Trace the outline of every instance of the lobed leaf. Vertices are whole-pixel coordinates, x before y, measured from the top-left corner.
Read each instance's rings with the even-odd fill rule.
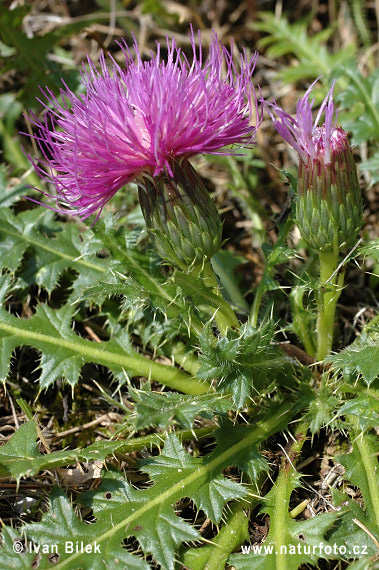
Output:
[[[151,553],[158,563],[169,570],[175,567],[175,549],[184,541],[201,538],[197,530],[175,514],[174,505],[182,498],[189,497],[215,521],[219,521],[225,504],[232,498],[244,497],[249,491],[242,485],[222,475],[224,468],[237,463],[240,458],[248,459],[252,450],[264,439],[286,424],[305,402],[297,402],[293,407],[287,403],[273,410],[253,427],[236,426],[236,431],[229,425],[220,428],[217,448],[206,457],[193,458],[182,448],[175,434],[168,434],[162,455],[140,462],[140,466],[153,480],[153,484],[144,489],[134,489],[120,473],[110,470],[104,475],[103,484],[95,491],[80,496],[80,502],[92,508],[97,521],[89,524],[79,520],[62,491],[58,489],[51,494],[51,510],[43,515],[40,522],[28,524],[23,529],[25,536],[37,544],[58,544],[59,560],[54,568],[90,567],[97,569],[113,568],[120,559],[129,569],[133,563],[140,564],[140,560],[125,550],[123,544],[127,536],[136,538],[146,554]],[[73,541],[81,543],[93,549],[97,546],[102,556],[96,556],[94,552],[65,552],[65,543]],[[38,568],[48,568],[50,563],[47,554],[42,552]]]
[[[270,516],[270,528],[269,533],[264,543],[260,545],[252,545],[248,553],[231,555],[228,562],[238,570],[252,569],[267,570],[273,570],[283,568],[298,568],[303,564],[317,564],[318,558],[335,559],[335,554],[331,556],[322,551],[322,547],[331,546],[324,536],[342,514],[337,512],[320,514],[310,519],[298,521],[292,519],[289,513],[289,503],[292,491],[300,485],[300,475],[286,465],[281,471],[277,481],[265,497],[265,504],[262,510]]]
[[[341,372],[354,383],[356,380],[356,375],[361,375],[366,384],[370,385],[373,381],[379,377],[379,318],[376,317],[366,325],[359,337],[350,345],[339,353],[327,357],[326,362],[332,363],[332,368],[337,372]]]
[[[241,325],[240,330],[229,329],[226,337],[221,337],[215,340],[209,324],[200,337],[200,343],[201,353],[199,359],[201,366],[197,374],[198,378],[210,381],[217,378],[218,380],[217,390],[231,395],[236,408],[242,408],[250,396],[255,393],[261,393],[268,390],[273,378],[280,373],[290,360],[284,355],[279,347],[272,344],[272,339],[274,335],[273,322],[268,322],[256,330],[250,325]]]
[[[133,388],[129,388],[129,392],[135,402],[135,409],[134,430],[140,430],[152,426],[157,426],[163,428],[175,422],[184,428],[191,429],[196,416],[201,416],[210,419],[216,414],[225,414],[230,409],[231,405],[230,399],[216,394],[206,394],[198,396],[193,396],[183,395],[171,392],[152,392],[150,388],[139,390]]]
[[[5,382],[9,372],[10,361],[13,351],[20,346],[32,346],[42,353],[41,360],[41,375],[39,381],[41,388],[46,388],[59,378],[64,378],[73,387],[78,381],[81,369],[85,363],[96,363],[108,367],[122,383],[126,379],[126,375],[151,377],[174,388],[196,394],[206,393],[208,388],[206,384],[202,383],[171,366],[167,366],[153,361],[133,350],[127,333],[122,331],[111,340],[100,343],[95,343],[79,337],[72,329],[71,324],[75,308],[66,305],[56,311],[45,304],[37,305],[36,313],[29,319],[16,318],[0,306],[0,379]],[[9,278],[3,275],[0,279],[0,291],[3,299],[9,286]]]

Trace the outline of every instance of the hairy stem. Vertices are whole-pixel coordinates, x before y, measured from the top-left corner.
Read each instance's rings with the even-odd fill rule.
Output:
[[[127,370],[135,376],[145,376],[159,382],[164,385],[190,395],[200,395],[208,392],[209,384],[192,377],[174,367],[161,364],[153,361],[133,351],[123,352],[121,348],[117,350],[109,348],[109,341],[97,344],[80,338],[64,338],[25,328],[22,320],[9,316],[8,323],[0,321],[0,330],[11,338],[17,337],[17,346],[32,346],[42,351],[47,346],[49,350],[60,347],[68,350],[74,355],[82,356],[84,361],[110,366],[114,365],[119,368]]]
[[[164,347],[166,353],[173,357],[174,361],[178,364],[187,372],[194,376],[195,376],[200,366],[198,358],[191,351],[183,342],[179,341],[174,341]]]
[[[319,253],[320,265],[320,289],[318,297],[317,341],[317,351],[316,356],[317,360],[321,361],[331,352],[333,341],[334,323],[336,304],[340,296],[343,287],[344,273],[340,273],[336,272],[338,265],[338,251],[334,251],[330,253]]]
[[[375,519],[376,523],[379,528],[379,495],[378,472],[378,460],[366,440],[364,432],[358,429],[358,422],[356,418],[353,419],[357,427],[353,432],[354,436],[354,442],[357,446],[365,473],[370,496],[371,505],[366,504],[366,511],[372,511],[372,515]]]
[[[211,265],[210,261],[205,261],[202,272],[203,281],[206,286],[212,288],[214,293],[220,297],[220,303],[217,311],[215,314],[215,319],[222,335],[226,335],[228,328],[239,327],[239,322],[234,312],[227,302],[221,297],[216,276]]]
[[[275,484],[275,519],[270,521],[270,526],[274,542],[274,548],[276,555],[276,570],[287,570],[288,566],[288,561],[287,554],[281,550],[286,543],[286,528],[289,512],[289,493],[288,488],[291,484],[290,479],[295,464],[303,445],[306,440],[306,433],[309,427],[307,423],[302,423],[297,426],[295,434],[295,440],[290,449],[283,458],[281,469]]]

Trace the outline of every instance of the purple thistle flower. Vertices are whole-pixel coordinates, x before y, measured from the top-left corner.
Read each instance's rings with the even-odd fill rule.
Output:
[[[294,118],[279,107],[276,103],[272,104],[265,103],[266,108],[269,113],[275,127],[278,132],[298,153],[301,159],[306,163],[309,157],[313,160],[322,158],[325,164],[331,163],[331,150],[337,147],[344,131],[336,126],[338,111],[334,114],[333,92],[334,86],[334,81],[330,90],[322,104],[313,123],[312,108],[315,102],[315,98],[309,103],[309,96],[318,79],[316,79],[308,89],[303,97],[299,99],[297,103],[296,118]],[[324,121],[324,125],[319,126],[323,113],[325,113]],[[271,109],[275,112],[278,118],[273,115]]]
[[[136,63],[125,41],[121,46],[126,61],[125,70],[113,60],[113,71],[108,71],[104,55],[100,55],[101,71],[97,70],[93,62],[88,58],[88,69],[83,65],[82,77],[85,93],[77,96],[65,85],[61,90],[62,104],[49,89],[41,90],[45,98],[46,115],[41,122],[32,112],[29,118],[38,129],[33,136],[42,153],[44,159],[38,160],[28,156],[39,176],[56,187],[58,206],[57,211],[65,211],[62,206],[84,219],[96,212],[98,217],[105,204],[126,183],[142,179],[146,176],[173,175],[173,162],[179,159],[186,159],[199,153],[234,154],[232,149],[220,150],[227,145],[246,145],[251,143],[257,128],[251,124],[253,109],[258,123],[261,119],[251,81],[258,54],[249,58],[244,50],[240,56],[240,72],[234,66],[232,48],[228,51],[213,32],[208,59],[203,63],[201,44],[196,51],[194,35],[191,31],[192,59],[191,63],[173,41],[167,40],[167,61],[161,60],[159,45],[149,61],[143,61],[136,40],[134,44]],[[226,77],[221,71],[226,67]]]
[[[277,105],[263,102],[278,133],[299,153],[298,192],[296,207],[296,221],[303,239],[312,247],[320,252],[337,251],[353,244],[362,222],[362,198],[354,159],[347,132],[337,125],[338,112],[334,110],[333,95],[334,83],[321,105],[314,122],[312,116],[312,110],[315,100],[309,101],[309,95],[317,80],[309,88],[303,97],[298,100],[295,119]],[[325,122],[320,125],[323,114]]]

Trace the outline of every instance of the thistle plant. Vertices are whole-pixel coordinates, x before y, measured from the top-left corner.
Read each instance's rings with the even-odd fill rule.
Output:
[[[45,158],[38,161],[30,157],[37,173],[56,188],[57,211],[67,211],[85,219],[92,214],[98,216],[105,205],[122,186],[133,181],[139,185],[140,202],[148,230],[161,256],[169,262],[182,268],[206,261],[220,248],[222,230],[219,216],[200,178],[187,159],[201,153],[234,155],[236,151],[225,146],[251,144],[257,129],[252,123],[254,110],[257,118],[257,102],[251,81],[258,54],[249,57],[245,51],[240,54],[240,72],[234,66],[232,49],[228,51],[213,32],[208,58],[204,63],[199,33],[199,49],[195,45],[195,37],[192,32],[190,39],[193,54],[191,63],[173,41],[167,41],[167,59],[162,61],[160,45],[148,61],[143,61],[136,41],[134,45],[135,58],[125,42],[120,46],[125,57],[125,68],[120,67],[113,59],[113,71],[109,72],[104,54],[100,55],[101,71],[88,59],[88,69],[82,70],[82,82],[86,93],[78,96],[66,86],[61,91],[62,104],[50,90],[44,91],[46,114],[43,123],[31,113],[30,118],[37,130],[33,137]]]
[[[167,41],[168,58],[163,62],[160,55],[160,44],[149,61],[143,61],[136,41],[134,45],[135,60],[126,42],[120,46],[125,57],[125,70],[114,61],[112,74],[108,69],[104,55],[100,56],[101,72],[97,71],[93,62],[88,60],[89,69],[84,68],[81,79],[86,92],[80,97],[66,87],[61,90],[62,104],[50,90],[44,91],[46,112],[44,123],[31,114],[31,122],[38,128],[33,137],[45,158],[38,161],[29,156],[37,173],[48,182],[55,185],[58,204],[56,211],[67,211],[84,219],[96,213],[96,220],[104,206],[121,187],[132,181],[138,183],[140,203],[150,237],[162,258],[179,269],[192,271],[217,292],[217,281],[209,261],[222,244],[222,224],[218,213],[201,179],[188,160],[193,156],[202,153],[234,155],[236,151],[231,145],[251,145],[257,127],[252,124],[254,110],[258,122],[257,100],[251,81],[258,54],[249,57],[244,50],[240,55],[240,72],[234,66],[232,49],[228,51],[213,32],[208,58],[203,64],[202,47],[196,50],[194,32],[190,38],[193,55],[191,64],[174,42]],[[239,326],[235,318],[228,319],[220,307],[216,319],[222,329],[225,318],[230,325]]]
[[[376,285],[363,289],[365,308],[358,304],[351,330],[357,339],[338,338],[344,349],[331,355],[335,308],[344,283],[343,268],[346,253],[366,256],[372,274],[379,259],[374,241],[356,246],[363,208],[348,130],[357,146],[364,129],[368,162],[376,163],[371,144],[378,131],[374,92],[378,74],[359,82],[368,73],[364,65],[341,97],[340,82],[334,88],[344,111],[364,93],[362,123],[351,126],[335,113],[332,88],[313,119],[312,86],[299,101],[294,119],[277,105],[258,104],[254,89],[257,55],[224,46],[213,31],[198,37],[192,32],[182,48],[171,38],[148,54],[149,33],[140,45],[121,42],[112,55],[92,56],[78,74],[61,66],[61,53],[88,40],[59,43],[65,30],[28,37],[21,28],[29,4],[13,2],[10,9],[0,6],[0,29],[6,74],[14,61],[17,82],[30,65],[33,78],[18,94],[0,95],[0,134],[7,159],[21,156],[24,162],[16,172],[0,163],[0,191],[10,172],[14,191],[0,197],[0,378],[7,387],[0,399],[5,421],[1,424],[0,466],[3,488],[0,568],[159,568],[284,570],[356,561],[359,567],[366,568],[377,558],[379,538],[378,426],[379,317],[362,326],[376,305],[368,300]],[[327,54],[325,29],[313,38],[304,25],[269,16],[264,26],[263,48],[280,39],[280,53],[305,56],[305,61],[284,71],[288,80],[307,81],[321,61],[324,75],[338,77],[336,54]],[[283,138],[296,150],[299,158],[298,177],[288,174],[295,199],[274,226],[268,212],[272,179],[262,166],[275,145],[267,146],[254,159],[256,135],[265,106]],[[29,163],[18,147],[17,135],[5,132],[29,106]],[[20,171],[35,188],[44,180],[45,204],[24,201],[25,187],[15,179]],[[223,227],[217,207],[197,166],[200,153],[211,163],[208,177],[225,212]],[[245,36],[238,17],[238,38],[250,49],[251,26]],[[303,238],[299,244],[286,238],[296,222]],[[326,454],[322,461],[315,460],[313,438]],[[304,243],[312,252],[305,263],[298,254]],[[27,28],[34,33],[37,2]],[[138,198],[144,218],[129,205]],[[34,92],[47,82],[37,105]],[[290,312],[287,290],[297,310]],[[163,10],[158,19],[171,26]],[[312,294],[317,294],[317,324]],[[356,498],[343,492],[354,486]],[[259,58],[260,73],[268,60]]]
[[[317,359],[322,360],[331,350],[333,338],[335,307],[343,287],[344,273],[338,269],[340,252],[352,247],[356,242],[358,233],[362,224],[362,199],[354,157],[347,133],[337,125],[337,113],[334,109],[333,96],[333,86],[321,105],[314,122],[312,116],[313,101],[308,101],[314,82],[297,104],[296,118],[292,117],[275,104],[267,106],[277,131],[299,154],[298,183],[298,194],[296,204],[296,222],[303,240],[318,253],[320,264],[320,289],[318,298],[317,345]],[[324,124],[320,123],[324,114]]]

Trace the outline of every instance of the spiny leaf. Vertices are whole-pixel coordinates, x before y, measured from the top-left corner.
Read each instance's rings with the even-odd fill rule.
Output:
[[[370,428],[374,428],[378,425],[379,404],[379,400],[367,394],[363,394],[347,401],[339,408],[338,413],[340,417],[346,416],[348,414],[357,418],[359,427],[363,432]]]
[[[260,393],[267,390],[273,378],[288,362],[288,358],[281,352],[280,348],[271,344],[274,333],[272,322],[268,322],[259,329],[255,329],[249,325],[242,325],[238,331],[229,329],[226,336],[215,340],[208,325],[200,337],[200,345],[202,353],[199,357],[201,366],[197,374],[199,378],[207,380],[218,379],[217,389],[221,392],[231,394],[236,408],[242,408],[252,393]]]
[[[49,470],[81,462],[90,463],[96,461],[104,462],[106,458],[119,454],[124,454],[137,451],[145,448],[160,447],[165,438],[164,434],[154,434],[123,441],[97,441],[85,448],[52,452],[48,454],[40,453],[36,444],[37,432],[36,422],[32,420],[21,425],[9,441],[0,448],[0,477],[11,477],[19,481],[22,477],[34,475],[43,470]],[[212,433],[212,428],[202,428],[180,431],[176,432],[177,437],[181,440],[203,437]]]
[[[220,475],[219,467],[216,462],[222,449],[218,449],[217,454],[212,453],[205,458],[193,458],[184,451],[175,435],[166,439],[164,454],[156,458],[140,460],[139,464],[141,469],[147,472],[153,480],[164,481],[165,488],[169,488],[174,473],[179,473],[187,479],[186,492],[194,501],[197,507],[205,512],[208,518],[217,524],[221,518],[223,509],[227,500],[241,498],[247,495],[248,491],[242,485]],[[205,477],[194,478],[192,473],[203,470]],[[215,464],[213,469],[212,463],[213,459]]]
[[[263,545],[253,545],[250,553],[233,555],[229,558],[229,562],[238,570],[243,569],[273,570],[283,568],[298,568],[303,564],[316,564],[319,558],[336,558],[322,552],[322,546],[328,544],[325,538],[326,533],[340,516],[338,512],[322,514],[304,521],[297,521],[291,518],[289,512],[289,503],[292,491],[300,485],[300,474],[285,466],[280,473],[277,481],[265,497],[265,503],[262,511],[270,515],[270,531]]]
[[[367,516],[356,500],[352,500],[347,494],[331,486],[331,492],[334,506],[340,510],[341,516],[337,521],[327,536],[328,540],[337,546],[340,552],[346,551],[345,559],[357,559],[367,560],[367,556],[374,557],[377,553],[377,547],[374,540],[370,537],[367,531],[372,532],[375,538],[375,527],[368,521]],[[358,525],[360,521],[363,526]]]
[[[366,326],[362,331],[360,336],[349,346],[337,354],[327,357],[326,362],[332,363],[332,368],[337,372],[342,371],[347,378],[352,375],[352,382],[356,382],[355,374],[360,374],[365,382],[369,385],[379,376],[379,317],[374,317]]]
[[[322,382],[320,386],[318,386],[314,393],[314,397],[311,402],[309,409],[305,417],[306,421],[309,421],[310,425],[310,430],[312,434],[318,433],[320,429],[331,422],[335,416],[335,411],[339,401],[332,391],[330,386],[326,382]]]
[[[151,392],[150,387],[139,391],[133,388],[129,388],[129,392],[135,402],[135,416],[134,429],[138,430],[153,426],[165,427],[175,421],[183,427],[190,429],[193,425],[195,417],[199,415],[208,419],[212,419],[215,414],[225,414],[231,405],[230,399],[213,394],[190,397],[170,392]]]
[[[372,257],[377,261],[379,262],[379,239],[375,239],[364,243],[358,250],[356,254],[365,256]],[[378,159],[379,157],[379,152],[378,154]]]
[[[37,308],[35,315],[29,319],[16,318],[0,306],[0,378],[4,382],[8,376],[10,359],[15,348],[22,346],[31,346],[42,352],[40,386],[46,388],[59,378],[65,378],[73,387],[78,381],[81,368],[85,363],[96,363],[110,368],[120,381],[126,380],[125,374],[151,377],[174,388],[196,394],[207,393],[207,385],[172,367],[156,363],[133,350],[127,333],[121,332],[111,340],[100,343],[95,343],[79,337],[72,329],[71,324],[74,310],[72,306],[64,306],[56,311],[41,303]],[[0,288],[5,296],[9,281],[8,276],[1,276]]]
[[[54,568],[88,567],[88,555],[79,552],[67,553],[64,549],[64,543],[73,537],[87,545],[99,546],[102,556],[91,555],[89,567],[98,568],[114,567],[115,559],[123,560],[122,543],[128,537],[136,537],[146,553],[151,552],[162,566],[170,570],[174,567],[175,549],[182,541],[199,538],[198,532],[175,514],[174,505],[182,498],[191,497],[199,508],[203,508],[214,520],[219,520],[225,503],[231,498],[245,496],[248,491],[245,487],[222,476],[223,469],[235,464],[239,457],[248,458],[252,449],[268,436],[285,426],[293,416],[306,402],[298,402],[292,406],[288,402],[272,410],[252,427],[237,426],[236,433],[229,425],[219,430],[219,444],[212,453],[203,458],[193,458],[183,450],[174,434],[168,434],[162,456],[144,461],[141,467],[154,479],[154,484],[145,489],[136,490],[118,473],[109,472],[104,476],[103,486],[94,492],[85,494],[80,500],[93,508],[97,521],[89,525],[77,519],[69,503],[61,491],[55,491],[52,496],[52,510],[43,516],[41,521],[24,526],[25,536],[38,544],[58,544],[60,559]],[[39,568],[50,567],[46,555],[42,554]]]
[[[16,216],[8,209],[0,209],[0,266],[14,273],[20,266],[26,251],[29,249],[33,251],[32,269],[20,274],[28,284],[34,282],[43,287],[49,292],[53,290],[62,272],[69,268],[78,272],[76,287],[81,288],[93,283],[109,275],[116,265],[113,261],[96,257],[97,250],[89,244],[93,239],[93,234],[89,229],[85,234],[81,233],[79,225],[72,223],[57,223],[54,218],[55,214],[50,210],[42,207],[22,212]]]
[[[94,524],[87,524],[78,519],[69,501],[61,489],[55,486],[50,497],[51,510],[43,516],[41,522],[29,524],[24,527],[25,534],[35,543],[41,545],[57,545],[59,560],[55,568],[72,567],[83,567],[98,570],[104,570],[110,567],[115,568],[130,568],[141,570],[148,570],[149,566],[144,560],[128,552],[122,545],[122,534],[110,532],[108,538],[103,536],[108,534],[109,521],[100,519]],[[50,568],[51,564],[41,548],[42,554],[39,568]],[[76,560],[73,566],[67,561]],[[84,552],[80,552],[82,544]],[[78,544],[79,553],[76,552]]]
[[[375,533],[379,540],[379,475],[378,462],[379,446],[377,438],[372,434],[365,432],[359,433],[355,432],[356,437],[353,442],[353,448],[351,452],[338,457],[338,461],[345,467],[345,478],[353,484],[361,489],[365,505],[365,510],[366,516],[364,520],[368,523],[372,522],[375,526]]]
[[[27,474],[29,466],[35,462],[41,455],[36,444],[37,432],[35,421],[30,421],[21,425],[7,443],[0,448],[0,472],[2,476],[10,475],[18,479]],[[25,460],[25,466],[23,463]]]

